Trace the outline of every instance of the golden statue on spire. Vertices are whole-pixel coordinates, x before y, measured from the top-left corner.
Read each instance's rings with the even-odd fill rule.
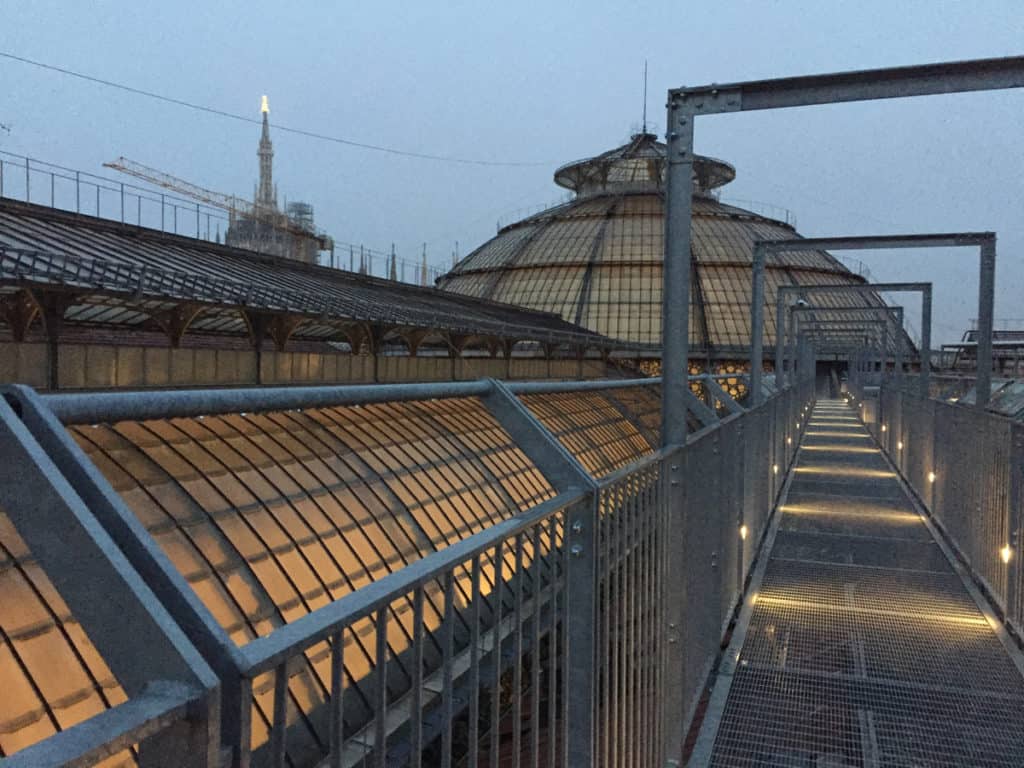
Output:
[[[268,99],[267,95],[263,95],[261,99],[261,112],[267,114],[265,113],[269,113],[269,108]]]

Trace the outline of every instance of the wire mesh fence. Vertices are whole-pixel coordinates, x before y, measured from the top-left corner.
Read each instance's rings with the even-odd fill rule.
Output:
[[[1021,516],[1024,505],[1024,424],[971,406],[930,399],[926,401],[913,392],[883,384],[880,393],[877,418],[870,429],[940,527],[942,528],[1005,617],[1019,630],[1024,622],[1024,605],[1021,601],[1020,534]]]

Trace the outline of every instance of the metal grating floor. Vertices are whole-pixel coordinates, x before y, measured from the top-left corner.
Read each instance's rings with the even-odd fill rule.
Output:
[[[1024,678],[914,508],[851,409],[839,400],[816,405],[794,472],[786,504],[782,505],[779,529],[756,598],[734,675],[721,677],[715,685],[730,685],[721,718],[708,718],[703,728],[717,728],[710,757],[711,766],[797,766],[801,768],[985,766],[1024,766]]]

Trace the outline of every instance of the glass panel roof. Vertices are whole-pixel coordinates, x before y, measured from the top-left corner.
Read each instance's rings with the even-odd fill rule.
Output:
[[[125,701],[124,691],[70,610],[36,561],[4,511],[0,509],[0,668],[0,757],[7,756]],[[134,757],[128,752],[111,757],[102,764],[106,766],[135,765]]]

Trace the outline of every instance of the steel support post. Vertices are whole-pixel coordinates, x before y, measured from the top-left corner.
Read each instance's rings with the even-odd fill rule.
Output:
[[[752,270],[751,317],[751,352],[750,356],[751,366],[750,389],[751,406],[756,408],[763,400],[762,384],[763,366],[764,287],[764,279],[766,252],[761,244],[757,243],[754,248]]]
[[[661,721],[658,727],[663,735],[663,750],[667,766],[680,767],[684,741],[683,722],[688,703],[686,695],[686,650],[682,641],[684,623],[690,618],[685,614],[687,580],[685,576],[686,569],[672,565],[687,549],[688,540],[685,522],[685,491],[683,480],[686,459],[685,450],[680,447],[668,452],[662,461],[663,490],[666,501],[664,520],[666,541],[665,554],[665,572],[667,577],[660,589],[664,627],[665,669],[662,688],[658,693],[661,703]]]
[[[681,100],[670,94],[667,107],[666,140],[665,251],[663,271],[662,346],[662,447],[684,446],[687,438],[687,394],[691,394],[688,381],[690,286],[694,124],[692,109]],[[679,639],[683,617],[675,616],[683,602],[678,597],[682,584],[671,578],[663,591],[665,624],[662,631],[667,640],[666,662],[673,678],[685,668],[685,652]],[[668,695],[662,713],[663,753],[670,758],[681,756],[683,743],[682,723],[684,711],[681,678],[669,680]],[[666,496],[671,513],[682,510],[683,498],[679,468],[681,456],[677,451],[670,466],[672,481]],[[593,765],[593,760],[581,761],[569,765]]]
[[[888,349],[888,335],[889,321],[887,320],[880,326],[879,353],[879,387],[885,380],[887,371]]]
[[[797,386],[804,375],[803,346],[804,331],[801,327],[800,318],[795,316],[793,326],[793,350],[792,381],[793,387]]]
[[[785,310],[789,317],[786,327],[785,342],[785,355],[788,367],[787,372],[787,382],[790,387],[794,386],[795,382],[795,367],[796,363],[795,356],[795,318],[792,313],[793,306],[785,308]]]
[[[794,349],[793,380],[794,386],[797,386],[803,377],[804,373],[803,347],[804,339],[804,335],[799,328],[798,320],[795,329]]]
[[[567,633],[569,656],[567,660],[567,701],[568,765],[593,765],[596,721],[596,637],[598,624],[597,603],[598,590],[600,498],[598,485],[582,465],[530,411],[506,384],[490,378],[491,391],[483,399],[488,410],[552,485],[560,492],[581,491],[587,493],[581,501],[573,505],[566,520],[565,543],[568,552],[566,581]]]
[[[898,307],[895,314],[894,321],[895,352],[894,363],[894,377],[896,389],[902,393],[903,379],[904,339],[903,327],[904,329],[904,308]]]
[[[694,133],[692,110],[686,108],[680,98],[670,94],[667,111],[666,155],[667,163],[665,229],[665,251],[663,273],[662,371],[662,446],[685,445],[687,433],[685,393],[688,389],[689,320]]]
[[[992,347],[996,243],[994,236],[980,244],[980,263],[977,358],[976,405],[979,409],[984,409],[988,404],[991,395],[992,363]]]
[[[922,292],[921,326],[921,348],[919,352],[920,361],[919,382],[919,393],[922,400],[927,400],[930,396],[931,341],[932,309],[932,287],[930,282]]]
[[[786,323],[786,317],[784,305],[783,292],[777,293],[776,308],[776,328],[775,351],[775,372],[776,392],[780,391],[784,387],[785,345]]]

